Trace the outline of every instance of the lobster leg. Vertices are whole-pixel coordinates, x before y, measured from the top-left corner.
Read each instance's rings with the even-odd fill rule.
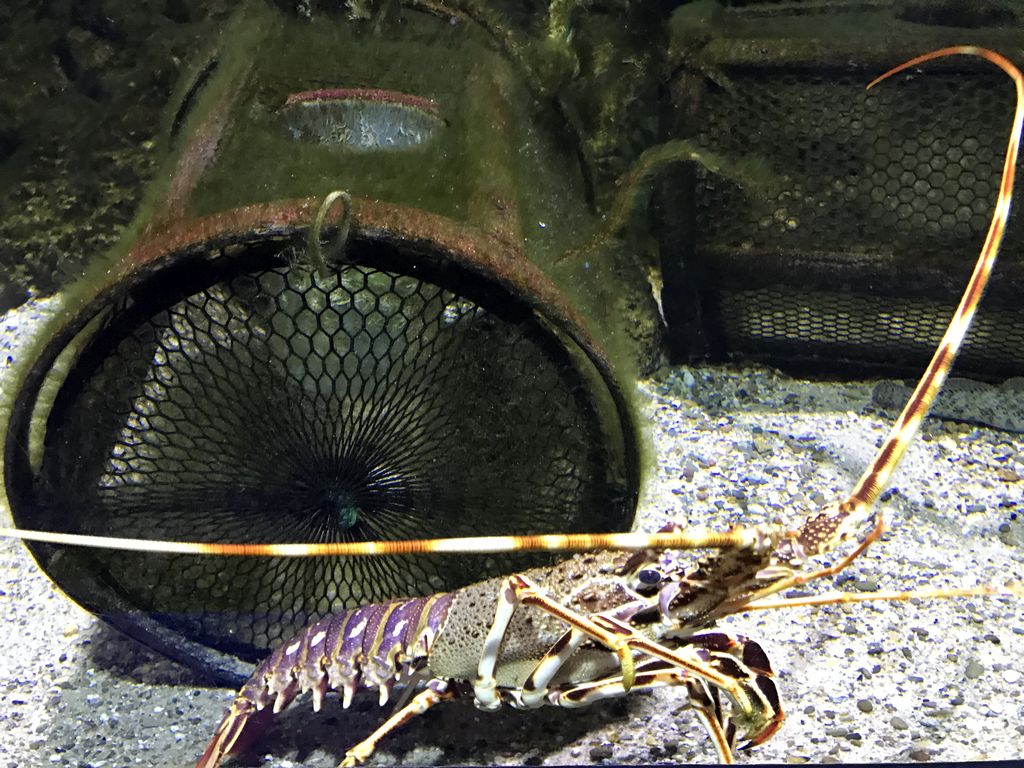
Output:
[[[457,694],[454,688],[449,687],[448,682],[438,679],[434,679],[427,683],[427,687],[416,695],[406,704],[395,712],[368,737],[347,751],[345,756],[338,768],[353,768],[365,762],[372,754],[380,740],[389,733],[408,722],[413,718],[424,713],[436,704],[456,698]]]
[[[530,604],[564,621],[570,627],[540,660],[523,685],[520,695],[511,700],[514,706],[535,707],[547,701],[557,706],[580,707],[604,698],[624,695],[633,687],[687,684],[692,704],[712,738],[722,762],[731,762],[737,721],[750,732],[750,744],[760,743],[776,732],[785,719],[772,678],[770,663],[758,644],[719,633],[702,633],[686,640],[686,647],[676,651],[637,634],[633,629],[602,613],[587,617],[547,597],[531,580],[519,574],[505,579],[478,668],[478,676],[473,690],[479,707],[496,708],[506,698],[498,691],[494,674],[500,649],[517,606]],[[567,685],[551,693],[547,686],[586,638],[594,639],[616,652],[622,664],[622,674],[585,684]],[[729,694],[739,711],[736,717],[724,718],[716,690],[720,688]],[[632,655],[634,650],[655,658],[636,668]]]
[[[686,685],[690,702],[712,740],[720,761],[724,764],[733,764],[733,743],[735,739],[735,728],[731,723],[726,726],[716,688],[710,686],[702,680],[689,677],[684,670],[667,666],[659,660],[650,665],[645,665],[637,672],[632,690],[644,691],[667,686]],[[550,695],[550,702],[558,706],[571,708],[588,706],[598,701],[625,695],[621,676],[614,676],[600,680],[568,686]]]
[[[763,743],[777,732],[785,718],[770,661],[760,645],[748,638],[719,631],[712,631],[694,634],[686,641],[700,649],[697,653],[707,653],[711,664],[717,669],[742,682],[744,689],[749,691],[755,717],[751,718],[748,713],[742,713],[739,718],[729,717],[728,724],[730,746],[735,739],[737,723],[746,727],[748,740],[741,748],[746,748]],[[691,700],[700,714],[700,703],[706,703],[709,686],[702,680],[696,679],[689,682]],[[714,705],[713,713],[722,721],[717,689],[711,689]],[[693,691],[698,682],[704,691]]]
[[[516,609],[519,605],[535,605],[565,622],[572,629],[577,630],[578,634],[566,633],[543,658],[531,676],[536,676],[535,681],[551,678],[568,657],[567,649],[573,649],[587,637],[594,638],[618,654],[623,673],[623,686],[628,692],[634,673],[632,654],[621,635],[600,626],[593,620],[567,608],[545,596],[533,582],[521,575],[513,575],[502,581],[494,619],[488,632],[478,666],[477,678],[474,684],[474,698],[477,708],[489,711],[499,709],[503,701],[497,690],[495,674],[501,647]],[[624,632],[632,635],[632,630],[622,627]]]
[[[549,684],[564,664],[573,654],[588,636],[577,628],[571,628],[558,640],[544,656],[524,682],[520,699],[522,706],[526,708],[538,708],[547,702]]]
[[[571,631],[562,637],[534,669],[537,679],[550,679],[569,656],[563,650],[574,643],[578,644],[585,637],[597,641],[617,654],[622,668],[622,677],[617,679],[620,695],[629,691],[634,683],[636,674],[633,656],[634,651],[659,659],[727,692],[745,716],[757,716],[758,708],[749,694],[735,677],[718,671],[694,649],[674,650],[637,634],[631,627],[601,614],[588,617],[561,604],[544,594],[536,584],[523,575],[512,575],[503,582],[493,622],[486,638],[474,687],[474,697],[478,707],[489,710],[499,708],[502,702],[494,674],[501,646],[516,608],[521,605],[534,606],[561,620],[580,635],[573,635]]]
[[[735,739],[735,726],[730,722],[726,727],[719,696],[716,689],[707,685],[703,680],[686,680],[688,696],[691,705],[712,741],[722,763],[727,764],[733,764],[733,751]]]

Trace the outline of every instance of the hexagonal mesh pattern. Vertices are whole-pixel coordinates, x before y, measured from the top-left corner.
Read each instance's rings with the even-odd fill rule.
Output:
[[[176,540],[231,541],[339,541],[589,530],[630,525],[623,468],[608,448],[592,383],[553,334],[522,308],[483,305],[453,289],[383,269],[352,265],[323,274],[298,267],[271,266],[231,275],[156,307],[142,300],[114,315],[81,356],[51,413],[43,471],[37,492],[44,524],[62,530]],[[339,608],[398,596],[429,593],[522,567],[525,560],[496,557],[337,558],[329,559],[216,558],[99,552],[89,566],[120,600],[147,612],[190,639],[247,656],[255,656],[316,618]]]
[[[737,347],[749,355],[774,360],[781,359],[801,367],[822,367],[834,371],[845,361],[854,361],[883,370],[916,372],[925,365],[928,353],[938,345],[951,314],[951,309],[931,302],[903,298],[886,305],[876,297],[765,288],[760,290],[723,291],[718,297],[718,311],[724,331]],[[1012,376],[1024,368],[1024,329],[1019,310],[989,310],[977,317],[968,335],[966,346],[956,362],[957,370],[978,372],[986,377]],[[992,348],[1006,350],[1008,357],[993,361]],[[918,365],[908,365],[908,361],[918,361]]]
[[[865,92],[863,76],[771,71],[744,73],[733,80],[737,94],[714,93],[700,142],[724,154],[740,157],[756,153],[780,179],[776,187],[744,191],[708,178],[699,204],[700,230],[709,242],[822,250],[848,248],[851,243],[874,243],[894,249],[912,248],[915,253],[955,252],[976,243],[985,232],[999,182],[998,171],[1012,114],[1012,88],[1000,75],[964,77],[934,73],[914,81],[902,81]]]
[[[933,70],[920,77],[902,77],[865,93],[868,75],[766,67],[729,71],[730,91],[709,85],[700,120],[699,143],[730,158],[756,158],[763,183],[740,186],[701,170],[696,195],[697,271],[706,278],[700,287],[720,353],[767,357],[761,342],[770,339],[771,359],[779,363],[823,357],[833,368],[838,362],[889,361],[894,369],[913,371],[925,362],[957,300],[988,227],[1013,110],[1012,87],[1001,74],[978,68],[959,74]],[[1001,264],[961,364],[989,375],[1024,371],[1024,319],[1012,289],[999,290],[1000,279],[1021,274],[1024,227],[1019,216],[1011,219]],[[885,314],[897,319],[888,327],[878,321]]]

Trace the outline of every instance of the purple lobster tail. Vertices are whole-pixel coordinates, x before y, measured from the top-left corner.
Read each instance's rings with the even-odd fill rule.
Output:
[[[449,593],[368,605],[329,616],[315,623],[281,646],[262,662],[237,696],[196,768],[213,768],[227,755],[240,750],[263,728],[269,706],[274,713],[280,712],[299,694],[312,690],[314,710],[319,710],[328,690],[341,691],[346,709],[358,687],[380,688],[380,704],[386,703],[394,685],[413,682],[423,667],[433,642],[446,618],[452,597]]]

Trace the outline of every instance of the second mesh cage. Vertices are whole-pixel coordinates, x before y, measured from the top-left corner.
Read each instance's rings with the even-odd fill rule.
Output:
[[[673,135],[687,138],[733,174],[688,168],[665,186],[664,203],[672,209],[669,223],[660,230],[666,288],[664,303],[675,353],[681,356],[763,360],[791,371],[914,376],[928,361],[972,267],[972,257],[984,239],[996,197],[1006,135],[1013,116],[1013,89],[997,70],[965,56],[928,64],[928,76],[901,75],[899,87],[864,88],[871,79],[897,63],[933,48],[960,43],[966,27],[974,44],[1009,51],[1020,45],[1019,27],[977,8],[951,3],[944,14],[924,3],[895,4],[887,9],[820,2],[793,4],[763,0],[724,10],[696,33],[697,8],[680,9],[674,44],[676,70],[670,85]],[[1024,322],[1020,310],[1024,260],[1013,245],[1021,220],[1012,217],[1006,247],[957,365],[957,375],[999,381],[1024,372]],[[882,37],[863,34],[876,23],[886,26]]]

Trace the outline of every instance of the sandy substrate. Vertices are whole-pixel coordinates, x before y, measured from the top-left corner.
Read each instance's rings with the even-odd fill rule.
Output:
[[[780,733],[765,745],[739,756],[739,762],[854,762],[1024,758],[1024,600],[972,598],[791,609],[734,616],[724,626],[757,640],[772,658],[789,718]],[[671,518],[703,527],[778,519],[796,524],[810,508],[846,494],[891,422],[869,406],[873,382],[836,384],[793,380],[766,369],[676,368],[640,385],[658,456],[658,474],[649,481],[639,521],[649,531]],[[186,766],[194,764],[233,693],[200,685],[186,671],[121,637],[72,604],[41,575],[19,542],[2,541],[0,550],[0,768],[19,766]],[[1002,582],[1024,572],[1024,440],[1022,435],[929,420],[896,477],[884,508],[893,530],[834,583],[818,585],[863,594],[876,589],[911,589]],[[715,753],[689,710],[683,690],[664,690],[574,711],[480,713],[465,702],[440,707],[385,741],[374,760],[380,764],[557,764],[613,762],[715,762]],[[366,695],[346,713],[335,700],[314,716],[306,700],[279,717],[278,725],[241,761],[240,765],[335,766],[346,749],[381,721],[375,695]],[[2,371],[36,321],[30,306],[0,320]]]

